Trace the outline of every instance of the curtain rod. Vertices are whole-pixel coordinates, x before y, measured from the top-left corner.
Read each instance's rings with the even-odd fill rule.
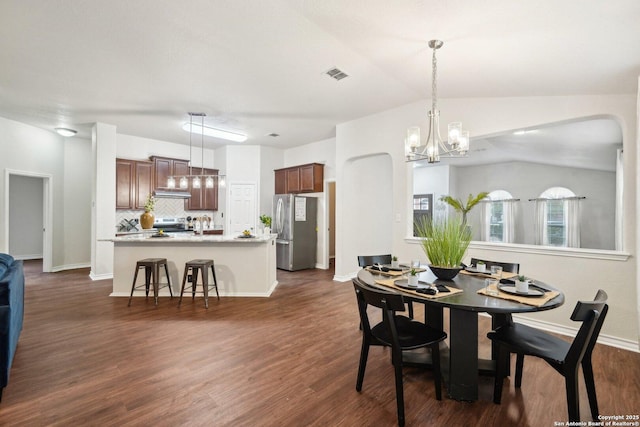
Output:
[[[510,199],[505,199],[492,200],[490,199],[486,200],[482,200],[478,203],[488,203],[507,202],[517,202],[521,200],[517,198],[512,198]]]
[[[551,198],[536,198],[528,199],[528,201],[540,201],[559,200],[579,200],[586,199],[586,197],[584,196],[573,196],[571,197]]]

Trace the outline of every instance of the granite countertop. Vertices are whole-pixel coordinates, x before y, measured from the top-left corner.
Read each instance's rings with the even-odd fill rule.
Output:
[[[249,238],[243,238],[239,235],[196,235],[192,233],[184,232],[186,233],[165,233],[163,237],[153,237],[156,233],[134,233],[122,235],[107,239],[99,239],[103,241],[122,242],[132,243],[139,242],[162,242],[166,243],[173,242],[179,243],[214,242],[223,242],[244,243],[267,242],[278,236],[273,234],[257,236],[253,236]]]

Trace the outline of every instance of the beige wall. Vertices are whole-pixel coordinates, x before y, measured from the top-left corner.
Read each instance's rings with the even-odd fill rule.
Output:
[[[457,118],[477,137],[557,121],[597,115],[612,115],[620,121],[623,133],[625,155],[624,188],[624,248],[627,255],[614,253],[543,251],[521,246],[509,248],[502,246],[472,245],[467,257],[477,256],[498,260],[519,262],[525,273],[562,288],[566,295],[567,302],[562,308],[528,316],[549,328],[569,333],[574,327],[569,317],[576,300],[592,298],[599,287],[608,291],[610,306],[609,316],[603,330],[603,338],[623,347],[637,348],[638,336],[637,286],[636,281],[636,229],[637,121],[636,96],[626,95],[606,96],[531,97],[513,98],[467,99],[448,99],[440,101],[441,122],[445,124]],[[419,256],[427,261],[418,244],[410,238],[409,212],[413,175],[411,165],[405,163],[403,142],[407,127],[419,124],[426,135],[428,99],[345,123],[337,126],[336,151],[337,203],[336,278],[345,281],[358,271],[352,243],[361,238],[351,226],[346,215],[348,211],[371,207],[372,201],[347,182],[353,175],[351,171],[355,160],[369,156],[389,155],[392,161],[387,170],[371,170],[369,174],[389,174],[392,184],[392,191],[385,195],[385,203],[392,205],[391,220],[380,221],[379,228],[392,231],[392,241],[386,252],[397,254],[404,260]],[[372,246],[379,247],[388,238],[385,231]]]

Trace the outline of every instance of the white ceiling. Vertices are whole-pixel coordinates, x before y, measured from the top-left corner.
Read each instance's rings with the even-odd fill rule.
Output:
[[[446,42],[438,53],[439,93],[440,98],[580,94],[636,94],[640,67],[640,0],[529,0],[525,2],[496,0],[267,0],[93,0],[1,0],[0,5],[0,116],[52,130],[56,125],[79,129],[88,135],[89,124],[98,121],[116,125],[119,133],[170,141],[188,143],[187,134],[179,128],[188,118],[188,111],[207,113],[206,125],[248,133],[248,144],[290,147],[334,136],[336,124],[431,96],[430,87],[431,63],[427,40],[437,38]],[[338,82],[323,74],[335,65],[351,76]],[[221,140],[205,138],[206,145],[223,144]],[[266,135],[271,132],[281,134],[277,139]]]

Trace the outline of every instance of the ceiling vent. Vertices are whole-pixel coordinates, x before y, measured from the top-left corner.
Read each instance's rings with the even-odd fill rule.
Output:
[[[339,69],[334,67],[325,72],[327,73],[326,74],[332,78],[338,81],[347,77],[348,77],[348,74]]]

